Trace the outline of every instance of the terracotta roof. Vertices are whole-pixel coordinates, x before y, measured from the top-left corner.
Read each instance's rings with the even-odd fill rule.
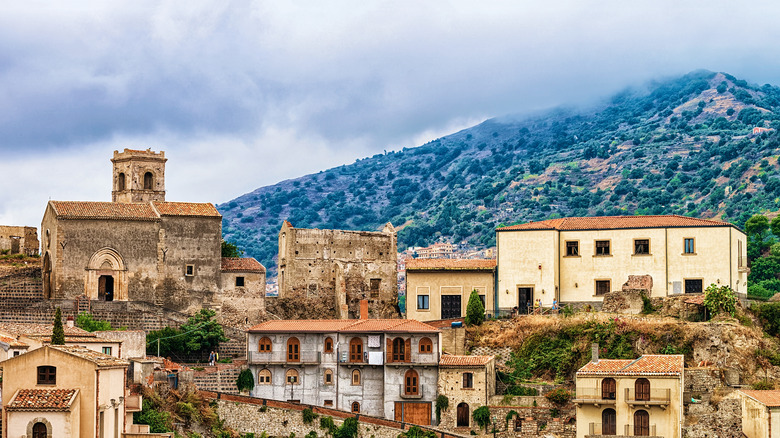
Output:
[[[65,335],[65,343],[81,343],[85,344],[92,343],[121,343],[121,340],[104,338],[100,338],[96,336],[90,337],[83,337],[69,336]],[[41,335],[31,335],[30,338],[40,341],[44,344],[49,344],[51,340],[51,336]]]
[[[125,367],[129,366],[129,362],[125,360],[77,346],[49,345],[43,348],[52,348],[81,358],[93,362],[99,367]]]
[[[496,260],[488,259],[412,259],[406,261],[406,270],[491,270],[495,270],[496,266]]]
[[[23,342],[18,340],[14,337],[1,334],[0,335],[0,342],[7,344],[11,347],[22,348],[27,348],[30,346],[29,345]]]
[[[554,219],[515,225],[497,228],[497,231],[538,230],[557,230],[562,231],[575,230],[633,229],[638,228],[665,228],[688,227],[715,227],[732,226],[736,228],[733,224],[719,220],[694,218],[677,215],[658,215],[656,216],[615,216],[593,217],[577,217]]]
[[[752,398],[768,407],[780,407],[780,390],[740,390],[740,392]]]
[[[411,333],[438,332],[438,329],[419,321],[406,319],[366,319],[362,320],[275,320],[267,321],[250,328],[248,331],[252,333],[299,333],[303,332],[320,333],[333,333],[337,332],[358,333],[373,333],[377,332],[396,333]]]
[[[13,410],[29,410],[33,411],[42,410],[50,411],[65,410],[69,410],[78,393],[78,389],[19,389],[6,407],[6,409]]]
[[[14,323],[0,323],[0,331],[12,336],[18,336],[22,335],[29,336],[52,336],[53,324]],[[70,327],[63,323],[63,329],[66,336],[75,337],[97,337],[92,333],[88,332],[76,326]]]
[[[177,216],[206,217],[222,217],[212,203],[196,203],[174,202],[153,202],[154,208],[159,212],[160,216]]]
[[[590,362],[577,371],[577,375],[624,375],[628,376],[637,375],[682,375],[684,367],[684,355],[644,355],[639,358],[632,360],[625,360],[601,359],[596,363]]]
[[[472,356],[450,355],[441,355],[439,367],[484,367],[489,364],[491,360],[495,357],[491,355],[476,355]]]
[[[48,201],[52,206],[57,217],[61,219],[100,219],[123,220],[153,221],[158,219],[158,216],[149,203],[125,203],[103,202],[68,201]]]
[[[224,271],[249,272],[265,272],[265,267],[253,258],[229,258],[223,257],[221,263],[221,270]]]

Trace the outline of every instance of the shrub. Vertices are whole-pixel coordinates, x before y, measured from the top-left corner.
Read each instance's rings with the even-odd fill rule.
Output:
[[[409,430],[398,435],[398,438],[437,438],[437,435],[432,431],[423,429],[416,425],[410,427]]]
[[[304,424],[310,424],[318,417],[313,411],[311,408],[307,407],[302,411],[303,419]]]
[[[641,313],[644,314],[649,314],[653,313],[657,310],[656,309],[653,305],[651,300],[646,294],[642,293],[641,296],[643,303],[643,307]]]
[[[243,369],[239,374],[237,380],[237,386],[240,391],[245,391],[250,390],[254,388],[255,384],[252,372],[248,369]]]
[[[323,429],[327,430],[329,434],[333,435],[336,429],[336,427],[332,417],[328,416],[329,417],[324,417],[320,418],[320,428]]]
[[[341,427],[335,429],[332,434],[333,438],[357,438],[358,434],[358,420],[354,417],[350,417],[345,419]]]
[[[141,411],[134,414],[134,423],[139,424],[144,424],[149,425],[151,433],[162,433],[172,431],[172,420],[170,415],[168,412],[157,409],[150,400],[144,398]]]
[[[719,286],[712,284],[706,288],[705,293],[704,305],[710,313],[711,317],[715,316],[720,313],[727,313],[733,317],[736,311],[736,303],[737,299],[733,290],[729,286]]]
[[[513,385],[507,388],[507,393],[513,396],[537,396],[539,391],[535,388],[528,387],[516,385]]]
[[[562,387],[560,387],[548,392],[545,396],[549,401],[557,405],[564,405],[568,403],[571,399],[572,395],[569,391]]]
[[[95,320],[91,314],[86,312],[82,312],[76,317],[75,325],[89,332],[100,331],[112,330],[111,324],[107,321],[99,320]]]
[[[486,406],[481,406],[473,411],[472,416],[475,422],[480,428],[484,428],[487,433],[487,428],[491,421],[489,408]]]
[[[316,432],[312,430],[313,431],[311,431],[305,435],[305,438],[317,438],[318,436]]]
[[[481,325],[485,318],[485,309],[476,290],[472,290],[467,306],[466,313],[465,322],[467,326]]]
[[[435,407],[435,412],[436,416],[437,424],[440,423],[441,415],[441,411],[448,409],[449,405],[449,400],[447,396],[443,395],[439,395],[436,400]]]
[[[752,309],[756,314],[761,322],[766,332],[771,335],[776,336],[780,335],[780,302],[773,303],[765,303],[757,306],[753,306]]]
[[[769,381],[759,381],[752,384],[751,383],[751,388],[754,390],[775,390],[775,384]]]
[[[508,427],[509,421],[513,420],[511,419],[520,415],[519,414],[518,412],[514,410],[511,410],[506,414],[505,421],[506,422],[505,427],[509,428]]]

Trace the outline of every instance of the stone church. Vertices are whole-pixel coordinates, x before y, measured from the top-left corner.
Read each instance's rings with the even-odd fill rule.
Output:
[[[49,201],[41,225],[44,296],[51,299],[84,299],[106,301],[141,301],[186,313],[192,313],[203,307],[222,309],[229,308],[233,317],[242,323],[259,321],[264,311],[265,283],[265,268],[253,258],[229,259],[221,257],[222,217],[212,203],[167,202],[165,198],[165,152],[126,149],[122,152],[114,151],[112,202]]]

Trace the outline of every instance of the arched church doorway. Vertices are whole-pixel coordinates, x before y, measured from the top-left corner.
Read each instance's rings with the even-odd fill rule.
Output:
[[[91,300],[110,301],[126,301],[128,289],[127,280],[127,269],[122,257],[117,251],[111,248],[104,248],[95,252],[90,259],[86,272],[85,293]]]
[[[98,300],[105,301],[113,301],[114,295],[114,280],[113,276],[109,275],[100,275],[98,282]]]

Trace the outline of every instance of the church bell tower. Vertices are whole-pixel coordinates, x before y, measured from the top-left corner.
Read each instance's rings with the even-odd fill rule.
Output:
[[[125,148],[123,152],[115,151],[111,160],[113,164],[113,180],[112,201],[120,203],[137,203],[153,201],[165,202],[165,180],[164,176],[166,159],[163,151],[155,152],[150,149],[144,150],[133,150]]]

